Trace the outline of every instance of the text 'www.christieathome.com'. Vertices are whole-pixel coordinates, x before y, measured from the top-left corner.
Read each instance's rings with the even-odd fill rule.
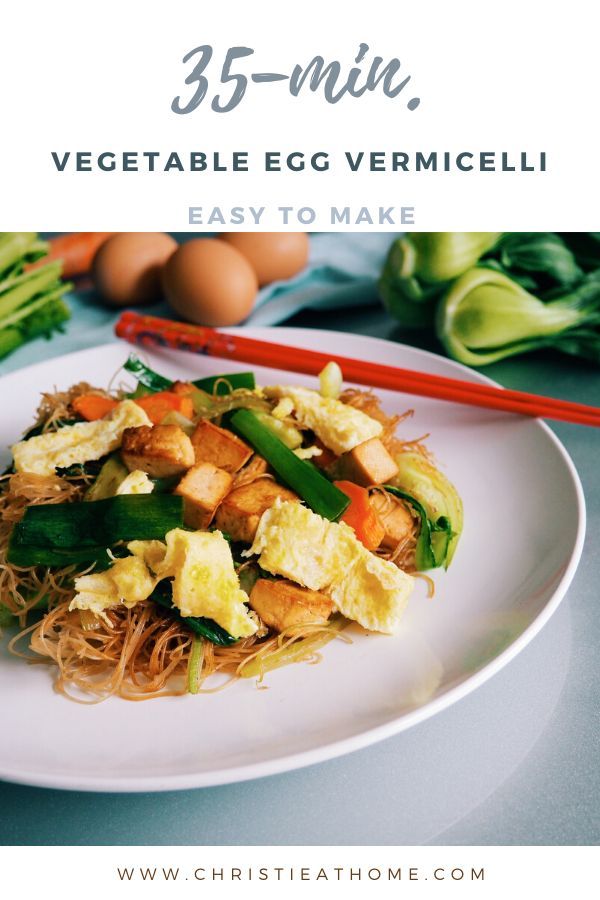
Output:
[[[485,867],[445,866],[436,867],[358,867],[338,866],[318,867],[312,866],[300,867],[270,866],[250,868],[246,867],[199,867],[189,870],[159,867],[116,867],[117,879],[126,882],[174,882],[197,881],[228,882],[305,882],[328,881],[336,882],[367,881],[371,882],[412,881],[485,881]]]

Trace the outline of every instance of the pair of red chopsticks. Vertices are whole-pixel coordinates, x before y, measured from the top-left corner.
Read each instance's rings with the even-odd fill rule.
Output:
[[[385,389],[528,416],[556,419],[578,424],[600,427],[600,409],[592,406],[430,374],[392,366],[358,360],[331,353],[323,353],[225,333],[206,327],[196,326],[127,311],[122,314],[115,328],[116,335],[132,343],[147,346],[162,346],[206,355],[306,374],[317,375],[329,361],[338,362],[347,381],[372,387]]]

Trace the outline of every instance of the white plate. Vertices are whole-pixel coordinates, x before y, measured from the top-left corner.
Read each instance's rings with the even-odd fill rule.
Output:
[[[354,634],[354,644],[329,643],[319,665],[297,664],[268,674],[266,690],[257,690],[253,681],[241,681],[215,695],[161,699],[138,703],[112,699],[94,706],[76,705],[53,692],[47,667],[31,667],[0,650],[0,778],[40,786],[101,791],[148,791],[217,785],[276,773],[328,759],[386,738],[438,712],[477,687],[523,649],[555,610],[573,577],[583,544],[585,516],[582,488],[572,462],[556,437],[539,421],[382,391],[385,410],[399,412],[414,406],[416,415],[401,426],[401,434],[413,438],[429,432],[428,444],[459,489],[465,504],[465,530],[450,572],[437,574],[436,599],[427,600],[421,583],[411,599],[402,634],[395,637]],[[111,344],[49,361],[8,375],[0,381],[3,403],[0,446],[11,444],[31,420],[41,390],[67,386],[81,379],[104,386],[123,362],[130,348],[124,344]],[[246,335],[477,381],[486,379],[441,357],[386,341],[343,333],[285,328],[243,330]],[[144,354],[157,369],[171,376],[186,377],[249,368],[199,356],[163,350]],[[313,383],[310,378],[258,369],[259,383]]]

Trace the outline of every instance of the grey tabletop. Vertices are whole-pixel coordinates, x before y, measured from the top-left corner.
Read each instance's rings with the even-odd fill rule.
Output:
[[[588,532],[582,560],[569,594],[549,623],[517,658],[478,690],[435,717],[389,740],[338,759],[283,775],[216,788],[159,794],[101,795],[45,790],[0,783],[0,844],[278,845],[301,844],[461,845],[596,844],[600,836],[600,774],[598,769],[600,672],[597,649],[600,644],[600,618],[597,607],[600,572],[600,475],[598,468],[600,437],[595,429],[560,424],[552,426],[569,451],[580,474],[587,500]],[[591,366],[552,354],[538,354],[497,363],[485,372],[504,385],[598,405],[600,401],[600,372]],[[334,317],[304,312],[285,324],[307,327],[329,327],[415,343],[415,336],[400,332],[383,312],[373,306]],[[439,351],[432,342],[417,345]]]

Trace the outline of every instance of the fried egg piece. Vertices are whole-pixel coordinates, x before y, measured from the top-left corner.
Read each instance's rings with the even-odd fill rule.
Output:
[[[255,633],[258,626],[249,613],[246,603],[248,599],[247,594],[241,589],[228,542],[219,531],[208,532],[174,529],[167,533],[164,544],[158,541],[139,541],[128,543],[128,549],[150,566],[158,580],[172,578],[173,603],[179,610],[182,616],[204,617],[212,619],[235,638],[247,637]]]
[[[116,490],[116,495],[127,495],[148,494],[153,492],[154,485],[147,473],[141,470],[134,470],[127,475]]]
[[[315,591],[322,591],[331,597],[339,611],[346,617],[357,622],[367,629],[387,633],[396,633],[414,585],[414,579],[390,562],[375,556],[357,539],[352,529],[344,523],[330,522],[298,503],[278,502],[262,515],[253,545],[244,555],[258,555],[259,566],[272,574],[280,575]]]
[[[74,582],[76,593],[68,609],[90,610],[106,620],[105,610],[122,602],[129,608],[148,598],[156,586],[157,580],[152,576],[143,560],[134,556],[116,559],[107,571],[77,577]]]
[[[212,619],[235,638],[243,638],[256,633],[258,625],[246,605],[248,596],[240,587],[229,545],[220,532],[189,532],[182,529],[173,529],[165,536],[165,541],[134,541],[127,544],[131,556],[116,559],[107,571],[79,577],[75,581],[76,594],[70,605],[70,609],[87,609],[105,618],[107,609],[120,603],[130,607],[148,598],[161,579],[172,578],[172,599],[182,616],[206,617]]]
[[[132,400],[125,400],[120,403],[104,418],[96,421],[78,423],[64,427],[55,432],[43,433],[17,443],[11,447],[16,472],[27,472],[42,475],[52,475],[57,467],[66,467],[99,459],[117,449],[121,443],[123,432],[126,428],[152,424],[145,411]]]
[[[276,385],[263,388],[264,395],[281,401],[287,399],[292,401],[295,419],[301,427],[312,430],[326,447],[338,455],[350,451],[360,444],[381,434],[383,430],[382,424],[361,411],[336,399],[323,396],[316,391],[302,387]]]

